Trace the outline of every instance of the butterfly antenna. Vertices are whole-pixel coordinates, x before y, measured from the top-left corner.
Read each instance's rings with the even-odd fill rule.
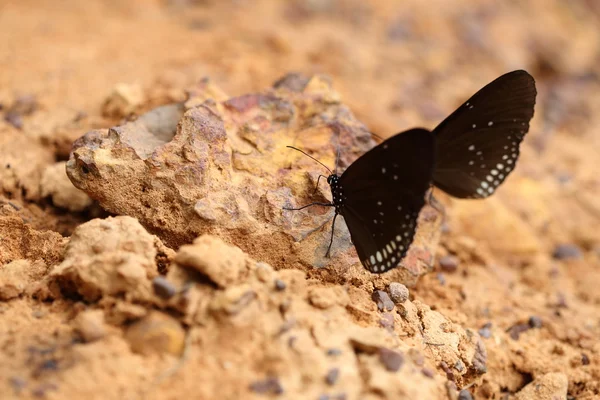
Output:
[[[337,173],[338,161],[339,163],[340,155],[340,145],[338,142],[338,147],[336,156],[335,169],[334,171]]]
[[[379,143],[383,142],[385,140],[380,136],[378,135],[373,132],[369,132],[371,136],[376,138],[378,141],[379,139]]]
[[[333,174],[332,170],[329,168],[324,164],[312,156],[301,150],[295,147],[291,146],[287,146],[285,147],[290,148],[298,151],[320,164],[330,172],[330,174]]]

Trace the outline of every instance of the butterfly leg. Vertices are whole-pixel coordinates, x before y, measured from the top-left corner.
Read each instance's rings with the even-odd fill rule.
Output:
[[[327,177],[325,176],[320,174],[318,177],[318,179],[314,190],[312,194],[313,196],[316,193],[319,187],[319,182],[321,177]]]
[[[322,206],[328,206],[332,207],[335,205],[331,203],[327,203],[315,202],[298,208],[293,208],[283,207],[283,210],[301,210],[308,207],[317,205]]]
[[[325,257],[328,258],[330,257],[330,251],[332,246],[334,235],[335,222],[338,214],[337,211],[335,215],[334,216],[331,231],[331,236],[330,241]]]

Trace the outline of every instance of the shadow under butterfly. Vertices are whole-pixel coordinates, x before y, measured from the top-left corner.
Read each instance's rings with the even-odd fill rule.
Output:
[[[327,181],[331,188],[332,202],[327,203],[317,202],[298,208],[283,208],[287,210],[299,210],[312,206],[326,206],[335,208],[330,241],[326,256],[330,254],[336,218],[339,214],[344,218],[361,263],[369,272],[382,273],[396,267],[405,256],[416,232],[418,215],[425,202],[426,193],[433,184],[450,195],[460,198],[485,198],[492,194],[514,168],[519,155],[519,146],[529,129],[529,123],[534,113],[536,91],[534,79],[526,71],[518,70],[503,75],[487,85],[470,98],[432,131],[416,128],[398,134],[382,142],[357,159],[340,175],[304,152],[330,171]]]

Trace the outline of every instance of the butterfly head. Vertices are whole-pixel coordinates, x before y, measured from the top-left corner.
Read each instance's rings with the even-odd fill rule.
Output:
[[[339,177],[337,174],[332,174],[327,177],[327,182],[330,186],[333,185],[334,185],[338,183]]]

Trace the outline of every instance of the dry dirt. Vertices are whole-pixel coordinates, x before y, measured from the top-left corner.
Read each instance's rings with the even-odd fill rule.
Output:
[[[310,399],[600,399],[600,180],[597,175],[600,140],[600,6],[594,1],[531,0],[519,2],[475,1],[274,1],[212,0],[0,2],[0,398],[92,399],[261,398]],[[483,201],[454,200],[437,191],[444,215],[427,206],[420,214],[418,236],[401,268],[377,277],[361,268],[344,225],[337,226],[333,258],[323,258],[329,233],[325,211],[316,209],[294,214],[280,208],[308,201],[321,168],[284,147],[298,144],[331,166],[340,143],[342,168],[374,144],[368,132],[384,137],[415,126],[433,127],[476,90],[503,73],[523,68],[536,77],[538,96],[532,127],[523,144],[517,169],[493,196]],[[324,183],[318,196],[329,196]]]

